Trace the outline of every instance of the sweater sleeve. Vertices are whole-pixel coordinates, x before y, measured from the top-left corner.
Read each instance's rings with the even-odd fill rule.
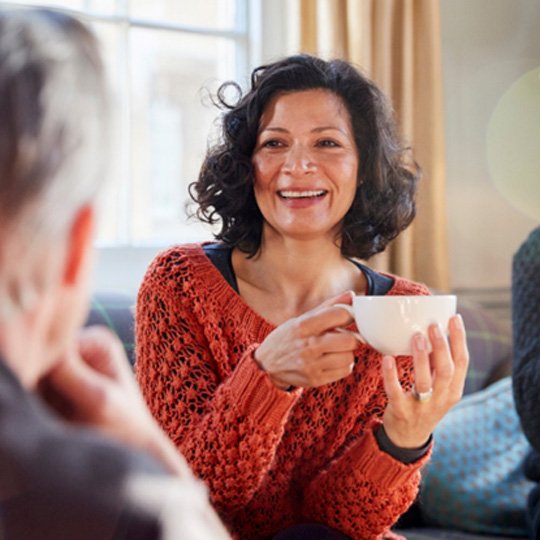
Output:
[[[419,469],[428,461],[430,452],[413,464],[404,464],[378,448],[374,431],[381,423],[375,420],[362,437],[341,456],[335,460],[311,482],[306,491],[304,499],[304,511],[308,518],[323,522],[342,531],[353,538],[379,538],[413,502],[416,496],[420,479]]]
[[[156,270],[151,267],[140,288],[137,305],[136,324],[137,352],[136,374],[143,393],[153,414],[184,455],[196,475],[204,480],[209,487],[212,500],[218,510],[229,511],[243,507],[249,502],[272,463],[289,412],[301,391],[287,393],[277,389],[255,363],[252,355],[257,344],[248,345],[231,375],[224,375],[221,367],[214,357],[203,325],[193,311],[192,302],[178,294],[174,294],[156,278]]]
[[[540,360],[540,227],[533,231],[514,256],[512,271],[512,311],[513,333],[513,387],[516,406],[524,432],[533,447],[540,452],[540,416],[538,412],[540,408]]]

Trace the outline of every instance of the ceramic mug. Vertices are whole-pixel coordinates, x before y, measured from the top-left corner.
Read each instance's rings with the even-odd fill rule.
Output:
[[[420,333],[427,337],[428,326],[436,322],[440,324],[444,332],[448,332],[448,325],[449,319],[456,314],[456,295],[410,296],[354,296],[352,305],[338,304],[349,312],[354,318],[359,332],[353,334],[360,340],[367,343],[382,354],[395,356],[412,354],[411,343],[412,338],[415,334]],[[430,349],[429,338],[427,342]]]

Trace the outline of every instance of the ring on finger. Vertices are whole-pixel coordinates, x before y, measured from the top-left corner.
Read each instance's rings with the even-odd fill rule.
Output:
[[[414,386],[412,392],[412,393],[414,397],[417,401],[424,402],[428,402],[431,398],[433,393],[433,389],[431,387],[428,391],[424,392],[418,392]]]

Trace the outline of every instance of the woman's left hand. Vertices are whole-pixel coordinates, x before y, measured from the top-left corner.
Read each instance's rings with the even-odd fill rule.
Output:
[[[403,448],[420,448],[426,443],[438,423],[453,405],[459,401],[462,395],[469,359],[464,326],[460,315],[456,315],[449,321],[449,338],[447,339],[439,325],[430,325],[429,336],[433,352],[428,353],[427,340],[420,334],[413,337],[414,388],[412,392],[405,392],[399,382],[395,359],[389,356],[383,357],[383,380],[388,399],[388,404],[383,417],[384,428],[388,437],[397,446]]]

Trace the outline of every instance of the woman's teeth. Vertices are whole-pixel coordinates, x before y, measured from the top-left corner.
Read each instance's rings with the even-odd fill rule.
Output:
[[[310,190],[311,191],[279,191],[278,193],[280,197],[285,198],[304,198],[319,197],[324,195],[327,192],[323,190],[314,191]]]

